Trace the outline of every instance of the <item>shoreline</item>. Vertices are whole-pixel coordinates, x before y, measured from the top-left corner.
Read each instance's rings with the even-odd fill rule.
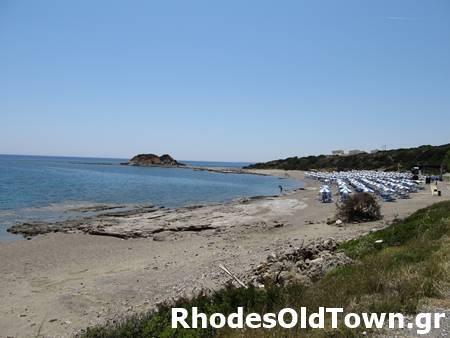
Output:
[[[219,167],[197,166],[188,164],[176,165],[169,165],[157,164],[149,165],[129,164],[128,162],[124,162],[119,165],[127,166],[157,168],[163,168],[184,169],[188,169],[196,171],[204,171],[217,173],[230,174],[248,174],[264,176],[274,176],[263,172],[259,172],[259,170],[250,169],[246,169],[239,167]],[[251,172],[254,170],[256,172]]]
[[[79,211],[80,215],[57,221],[26,221],[9,227],[5,230],[12,235],[21,236],[25,239],[30,239],[38,235],[57,232],[66,233],[84,233],[92,235],[117,237],[123,239],[143,237],[147,238],[158,233],[168,231],[174,232],[181,231],[200,231],[213,228],[211,222],[207,224],[189,224],[185,226],[166,224],[162,223],[154,227],[150,227],[133,231],[132,226],[122,221],[131,216],[146,216],[151,213],[151,219],[159,219],[169,223],[171,218],[183,215],[190,218],[195,217],[191,211],[201,209],[206,213],[214,213],[217,209],[235,207],[239,205],[260,200],[269,200],[280,195],[259,195],[253,196],[239,197],[219,202],[204,202],[200,204],[190,204],[180,207],[169,207],[149,205],[113,205],[94,203],[67,211]],[[278,177],[282,179],[290,179],[300,181],[304,184],[303,178],[282,176],[256,170],[233,168],[187,167],[182,168],[228,174],[229,173]],[[286,196],[304,188],[286,189],[282,195]],[[85,216],[81,213],[89,211],[98,213]],[[176,166],[166,166],[170,168]]]
[[[383,221],[338,226],[326,224],[327,218],[333,215],[335,206],[331,204],[322,204],[316,201],[318,182],[307,180],[303,189],[284,196],[268,197],[226,205],[199,207],[170,215],[165,214],[152,220],[150,216],[158,216],[157,211],[147,214],[122,217],[119,223],[125,221],[144,233],[155,226],[155,219],[164,220],[162,227],[169,230],[157,232],[148,237],[124,239],[112,237],[87,235],[83,233],[51,233],[37,236],[29,241],[0,242],[0,273],[5,277],[0,282],[0,295],[3,300],[3,306],[0,310],[0,326],[4,335],[16,337],[36,336],[39,325],[43,323],[41,334],[52,337],[68,337],[89,326],[100,324],[132,314],[150,310],[159,302],[184,295],[188,296],[202,289],[219,289],[230,279],[218,266],[223,264],[238,276],[244,276],[253,270],[273,252],[331,237],[338,241],[346,240],[385,226],[395,219],[405,217],[418,209],[449,197],[450,185],[446,183],[444,197],[432,198],[427,191],[416,193],[408,200],[399,200],[394,203],[382,203]],[[264,173],[289,178],[303,179],[303,171],[264,170]],[[177,225],[198,225],[181,231]],[[116,230],[124,228],[114,224]]]

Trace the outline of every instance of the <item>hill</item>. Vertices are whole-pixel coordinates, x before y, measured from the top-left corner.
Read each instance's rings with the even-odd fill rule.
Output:
[[[416,148],[398,149],[384,151],[380,151],[376,153],[364,153],[353,155],[342,156],[334,155],[325,155],[301,157],[293,157],[271,161],[264,163],[259,163],[251,165],[245,168],[252,169],[274,169],[297,170],[309,170],[313,169],[332,170],[342,170],[379,169],[391,171],[400,169],[403,170],[409,170],[415,166],[419,166],[430,172],[439,172],[441,164],[446,169],[450,169],[450,144],[438,146],[424,145]]]

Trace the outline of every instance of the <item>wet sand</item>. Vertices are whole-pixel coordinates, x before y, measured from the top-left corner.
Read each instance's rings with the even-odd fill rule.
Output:
[[[156,302],[204,288],[219,288],[229,279],[217,266],[224,263],[234,274],[243,274],[257,265],[278,248],[292,244],[330,237],[340,240],[354,237],[385,225],[397,217],[405,217],[418,209],[444,199],[450,199],[450,184],[442,184],[443,197],[432,197],[427,189],[411,195],[411,199],[382,204],[383,221],[339,226],[326,224],[327,218],[332,217],[335,211],[335,204],[322,204],[316,201],[319,186],[313,181],[305,181],[305,189],[285,196],[252,200],[247,202],[215,206],[214,213],[201,207],[185,215],[185,223],[197,222],[201,219],[211,223],[216,220],[213,227],[202,229],[189,229],[181,231],[163,230],[144,238],[121,239],[116,237],[98,236],[78,232],[70,233],[51,233],[37,236],[28,241],[0,242],[0,298],[2,305],[0,309],[0,337],[24,337],[35,336],[40,328],[41,336],[62,337],[70,336],[84,328],[131,313],[149,310]],[[303,179],[303,173],[298,171],[259,170],[255,172],[299,179]],[[133,225],[151,228],[154,221],[142,215],[133,215]],[[176,220],[178,226],[184,222],[179,213]]]

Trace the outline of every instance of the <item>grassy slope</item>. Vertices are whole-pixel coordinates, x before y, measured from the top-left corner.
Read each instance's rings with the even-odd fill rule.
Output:
[[[449,290],[450,276],[450,201],[439,203],[418,211],[408,218],[380,231],[343,244],[341,248],[358,262],[350,266],[334,270],[318,282],[310,286],[296,284],[284,287],[269,286],[264,290],[227,288],[211,296],[200,296],[192,301],[182,300],[176,306],[189,308],[196,305],[203,312],[211,314],[215,312],[228,313],[234,312],[238,306],[244,306],[247,312],[274,312],[285,307],[298,308],[306,305],[311,312],[320,306],[335,307],[344,307],[346,311],[361,312],[392,312],[415,313],[423,299],[440,297]],[[157,313],[133,317],[113,326],[91,329],[84,337],[209,337],[213,336],[230,337],[276,337],[280,336],[295,337],[328,337],[357,336],[358,332],[343,328],[339,330],[288,330],[227,330],[215,331],[211,329],[195,330],[174,330],[170,328],[170,307],[162,307]],[[378,246],[373,243],[382,238],[383,244]]]
[[[331,169],[335,170],[368,169],[398,170],[399,165],[402,170],[408,170],[417,165],[429,165],[439,167],[442,163],[450,170],[450,144],[439,146],[423,146],[415,148],[382,151],[374,154],[362,154],[347,156],[328,156],[322,155],[318,156],[298,157],[294,157],[272,161],[265,163],[260,163],[249,166],[249,168],[262,169],[283,169],[290,170]],[[438,170],[435,167],[434,171]]]

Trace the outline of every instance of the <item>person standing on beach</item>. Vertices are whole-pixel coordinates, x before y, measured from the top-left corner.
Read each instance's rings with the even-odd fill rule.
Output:
[[[283,192],[283,188],[280,184],[279,186],[280,192],[281,195]]]

